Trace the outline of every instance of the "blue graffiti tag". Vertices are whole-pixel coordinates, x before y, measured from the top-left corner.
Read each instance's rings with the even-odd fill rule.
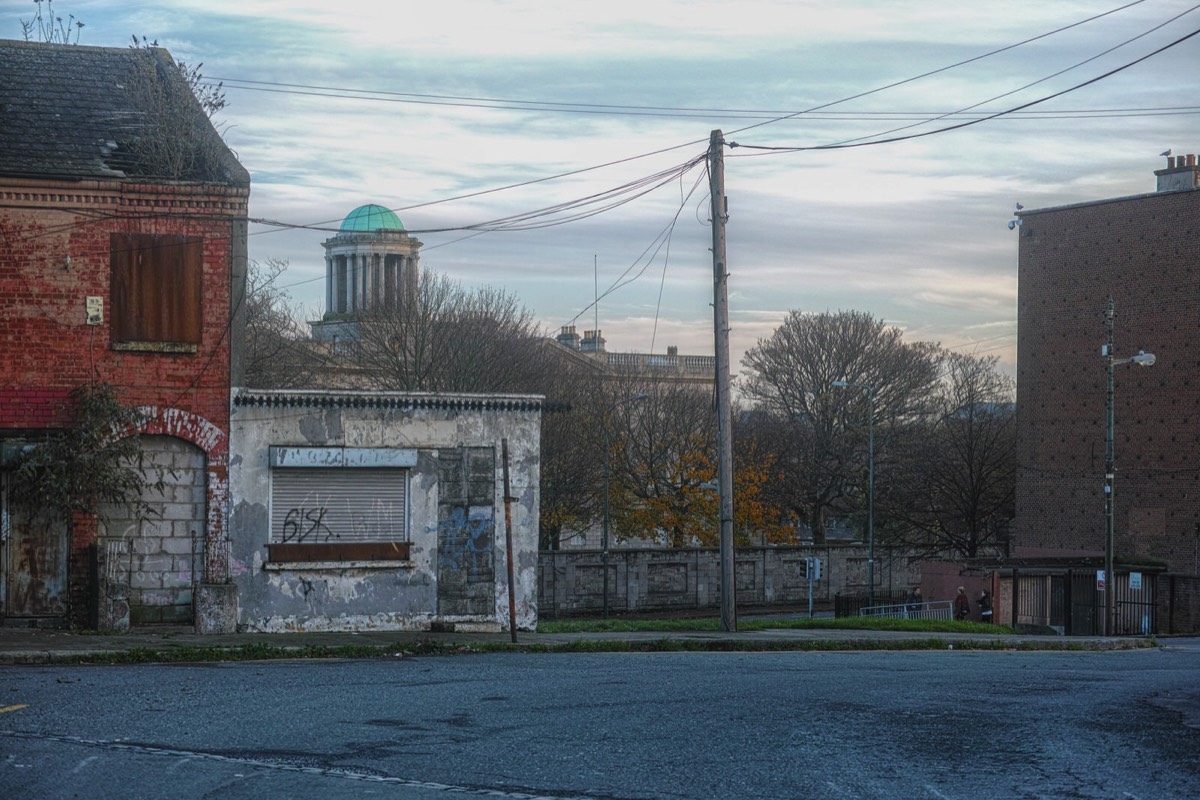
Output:
[[[465,569],[471,577],[486,572],[490,573],[493,544],[494,519],[490,509],[475,512],[469,515],[463,507],[456,507],[438,526],[438,535],[441,546],[441,556],[444,560],[445,565],[456,571]]]

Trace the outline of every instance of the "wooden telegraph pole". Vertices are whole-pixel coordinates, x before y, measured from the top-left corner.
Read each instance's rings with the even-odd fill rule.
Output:
[[[733,513],[733,480],[732,417],[729,352],[729,317],[728,310],[725,227],[727,219],[727,201],[724,193],[723,132],[719,129],[711,131],[708,158],[710,181],[714,286],[714,317],[717,423],[719,521],[720,525],[721,603],[722,630],[731,632],[737,630]]]

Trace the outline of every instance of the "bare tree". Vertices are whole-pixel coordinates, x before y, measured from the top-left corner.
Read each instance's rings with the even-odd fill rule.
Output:
[[[174,64],[180,76],[191,91],[203,111],[210,120],[220,111],[226,107],[226,98],[223,87],[223,82],[212,83],[205,78],[202,72],[203,62],[192,66],[182,61],[175,61]],[[132,35],[131,49],[150,50],[160,47],[157,40],[149,40],[144,36]]]
[[[200,71],[202,64],[192,67],[176,61],[154,41],[134,35],[130,49],[142,57],[133,59],[126,87],[134,101],[127,139],[117,143],[127,150],[134,166],[145,175],[175,180],[222,181],[230,172],[228,162],[233,158],[213,121],[213,116],[226,105],[222,85],[208,85]]]
[[[315,347],[302,326],[300,309],[293,301],[286,289],[279,287],[278,280],[288,266],[287,260],[268,258],[265,263],[251,262],[245,297],[245,322],[244,337],[241,343],[245,386],[259,388],[300,388],[313,385],[316,376],[323,368],[326,360]]]
[[[548,339],[544,345],[551,350],[554,357],[548,361],[547,380],[537,389],[548,396],[542,417],[540,479],[540,546],[544,549],[558,549],[568,540],[582,536],[601,518],[604,454],[600,428],[606,408],[605,376],[599,363],[581,356]]]
[[[809,526],[815,543],[824,543],[826,517],[855,487],[866,461],[868,414],[873,412],[876,432],[885,433],[894,421],[915,415],[937,384],[937,346],[926,343],[905,344],[901,331],[863,312],[846,311],[808,315],[793,310],[771,337],[758,341],[742,362],[748,373],[744,392],[772,428],[779,479],[777,501]],[[833,389],[834,381],[845,381],[852,385],[848,390]],[[877,447],[887,441],[877,435]]]
[[[712,409],[711,389],[647,375],[627,375],[609,382],[602,429],[606,430],[607,457],[612,463],[612,486],[610,490],[615,538],[661,538],[670,546],[682,546],[714,540],[716,526],[714,493],[703,485],[714,479],[716,459],[715,415]]]
[[[385,390],[447,392],[535,392],[544,385],[550,357],[544,336],[531,314],[514,295],[491,287],[470,289],[444,275],[423,270],[419,277],[415,298],[399,307],[374,309],[359,316],[357,362],[368,384]]]
[[[909,424],[905,447],[897,448],[897,463],[886,483],[888,488],[883,497],[886,518],[885,537],[931,552],[950,552],[970,559],[988,552],[1002,554],[1004,539],[1015,513],[1016,431],[1013,379],[999,371],[997,359],[950,353],[944,359],[945,378],[931,416]]]
[[[29,20],[20,20],[24,41],[36,41],[59,44],[77,44],[79,40],[84,23],[76,19],[73,14],[68,14],[66,20],[54,13],[53,0],[33,0],[35,4],[35,15]]]

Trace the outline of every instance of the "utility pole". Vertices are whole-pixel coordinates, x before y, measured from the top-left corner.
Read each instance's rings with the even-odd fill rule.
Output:
[[[732,632],[737,630],[733,514],[733,481],[732,414],[729,353],[729,317],[728,310],[725,227],[727,220],[727,201],[724,193],[723,132],[719,129],[711,131],[708,158],[710,181],[714,286],[714,317],[717,423],[719,524],[720,528],[721,596],[721,624],[724,631]]]
[[[1104,351],[1106,370],[1106,433],[1104,494],[1106,523],[1104,564],[1105,580],[1105,598],[1103,634],[1110,636],[1114,634],[1114,602],[1115,586],[1114,565],[1115,535],[1114,504],[1114,482],[1115,474],[1114,451],[1114,331],[1115,304],[1113,298],[1109,297],[1106,310],[1107,343]]]

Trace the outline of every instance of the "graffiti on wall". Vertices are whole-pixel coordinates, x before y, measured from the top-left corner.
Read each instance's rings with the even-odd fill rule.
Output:
[[[459,507],[450,509],[448,515],[439,521],[438,534],[440,562],[451,570],[468,573],[468,578],[491,580],[494,534],[494,517],[490,508],[466,509]]]
[[[309,507],[301,506],[289,508],[284,515],[281,531],[280,543],[326,542],[340,537],[324,523],[329,509],[324,504]]]
[[[495,450],[489,447],[442,449],[438,454],[438,613],[449,615],[489,615],[495,613]]]
[[[380,498],[364,501],[313,492],[291,505],[279,509],[279,524],[275,539],[280,544],[311,544],[338,541],[399,540],[404,538],[405,509],[403,503]]]

